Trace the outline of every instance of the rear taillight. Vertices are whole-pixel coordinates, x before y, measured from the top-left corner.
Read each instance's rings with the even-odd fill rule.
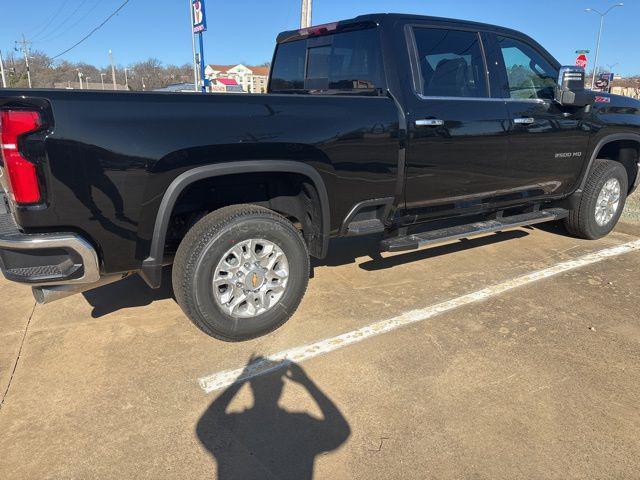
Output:
[[[18,143],[20,136],[38,129],[41,125],[41,119],[38,112],[22,110],[1,110],[0,115],[0,151],[4,160],[5,169],[9,182],[10,192],[16,202],[20,204],[32,204],[41,201],[41,194],[35,165],[22,156],[18,148]]]

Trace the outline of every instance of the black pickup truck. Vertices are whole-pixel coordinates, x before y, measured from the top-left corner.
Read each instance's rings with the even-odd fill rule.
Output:
[[[209,336],[235,341],[255,337],[277,328],[294,313],[307,287],[311,257],[325,257],[331,237],[379,234],[381,251],[399,251],[540,222],[563,220],[570,233],[591,240],[607,235],[619,220],[626,198],[639,181],[640,101],[585,90],[584,70],[562,66],[538,43],[518,31],[479,23],[401,14],[376,14],[278,35],[267,95],[219,95],[47,90],[0,90],[2,180],[6,193],[0,200],[0,263],[7,279],[32,285],[37,301],[47,302],[137,273],[153,288],[160,287],[163,266],[173,263],[173,288],[178,302],[188,317]]]

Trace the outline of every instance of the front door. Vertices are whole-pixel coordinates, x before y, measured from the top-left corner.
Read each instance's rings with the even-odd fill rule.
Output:
[[[508,158],[511,171],[518,175],[517,182],[520,189],[529,199],[562,196],[572,192],[578,181],[586,158],[591,127],[584,108],[566,108],[553,101],[558,72],[553,60],[535,46],[520,39],[493,35],[485,41],[489,55],[497,69],[495,76],[501,80],[500,86],[507,101],[510,119]]]
[[[469,213],[484,209],[513,187],[512,182],[505,174],[508,168],[507,155],[507,139],[509,124],[506,101],[491,96],[488,74],[479,33],[475,31],[450,29],[433,26],[413,26],[407,31],[413,60],[416,95],[410,97],[408,121],[410,138],[407,150],[406,186],[405,190],[407,213],[418,221],[450,214]]]

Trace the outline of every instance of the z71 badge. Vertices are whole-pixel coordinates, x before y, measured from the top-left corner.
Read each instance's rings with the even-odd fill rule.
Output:
[[[597,103],[610,103],[611,101],[610,97],[600,96],[596,96],[594,101]]]

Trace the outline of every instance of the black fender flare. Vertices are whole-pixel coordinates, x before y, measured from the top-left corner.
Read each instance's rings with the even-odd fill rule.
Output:
[[[165,242],[171,215],[174,207],[180,195],[187,187],[195,182],[209,178],[241,173],[249,173],[272,172],[300,174],[309,178],[314,185],[319,195],[322,220],[322,243],[321,256],[325,257],[328,249],[330,233],[330,208],[328,192],[322,178],[316,169],[306,163],[283,160],[253,160],[251,161],[237,161],[201,166],[185,171],[172,181],[164,195],[157,213],[150,249],[149,256],[143,261],[140,274],[147,284],[153,288],[159,288],[161,284],[161,274],[163,263]]]
[[[640,146],[640,134],[628,132],[626,133],[617,133],[608,135],[599,140],[592,152],[589,162],[585,170],[576,193],[581,193],[585,187],[587,179],[595,161],[603,147],[607,144],[615,141],[626,140],[636,141]],[[629,186],[633,189],[637,186],[640,179],[640,171],[635,178],[635,186]]]

